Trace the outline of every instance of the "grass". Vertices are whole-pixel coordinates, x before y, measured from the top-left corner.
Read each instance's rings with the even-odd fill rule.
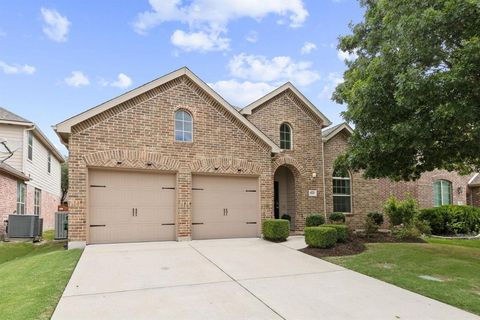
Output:
[[[49,241],[54,240],[55,233],[54,235],[55,230],[47,230],[42,233],[42,237],[44,240],[48,240]]]
[[[479,240],[444,240],[429,238],[427,243],[376,243],[368,244],[365,252],[354,256],[332,257],[324,258],[329,261],[420,294],[480,315],[480,251],[478,245]],[[442,282],[421,279],[421,275],[431,276],[442,280]]]
[[[480,249],[480,240],[472,240],[452,239],[432,238],[427,238],[426,241],[430,243],[436,244],[453,245],[467,247],[475,248]]]
[[[43,244],[21,243],[0,243],[0,318],[5,319],[49,319],[53,312],[81,254],[81,250],[65,250],[62,242],[48,242]]]

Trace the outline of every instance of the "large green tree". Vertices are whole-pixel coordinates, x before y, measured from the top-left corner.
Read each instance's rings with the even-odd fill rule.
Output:
[[[465,172],[480,169],[480,0],[361,0],[361,4],[365,10],[364,21],[351,26],[352,34],[340,38],[339,49],[358,55],[355,60],[347,62],[348,68],[344,75],[344,82],[337,86],[332,98],[339,103],[346,104],[348,109],[343,113],[344,118],[355,126],[349,150],[338,159],[339,163],[356,171],[363,170],[365,176],[372,178],[387,177],[397,180],[417,179],[422,172],[436,169],[459,170]]]

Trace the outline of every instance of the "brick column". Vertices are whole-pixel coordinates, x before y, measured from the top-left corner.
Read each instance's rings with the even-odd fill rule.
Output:
[[[177,227],[177,240],[180,241],[191,240],[192,209],[191,205],[192,201],[192,175],[190,169],[180,169],[177,175],[177,219],[176,223]]]

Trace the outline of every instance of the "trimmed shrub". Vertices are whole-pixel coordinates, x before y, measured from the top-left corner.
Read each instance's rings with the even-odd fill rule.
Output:
[[[397,239],[400,240],[413,240],[418,239],[421,235],[421,233],[415,226],[411,225],[408,225],[404,226],[394,226],[392,229],[392,236]]]
[[[307,244],[311,247],[320,248],[330,248],[336,245],[337,237],[337,229],[330,227],[321,226],[319,227],[305,227],[305,240]]]
[[[385,206],[385,212],[389,218],[390,223],[392,227],[403,224],[404,225],[408,225],[412,223],[414,217],[418,212],[418,205],[415,199],[408,197],[404,200],[399,200],[392,196],[386,201]]]
[[[287,220],[291,222],[291,216],[287,214],[283,214],[281,217],[281,219]]]
[[[378,232],[379,226],[374,219],[374,218],[368,215],[367,216],[363,226],[366,238],[367,237],[369,237]]]
[[[414,224],[413,222],[414,227],[416,227],[419,232],[424,235],[429,236],[432,234],[432,231],[430,226],[428,222],[424,220],[419,220],[418,217],[415,217],[414,220]]]
[[[263,222],[263,234],[265,239],[276,242],[281,242],[285,241],[288,237],[290,232],[290,224],[288,220],[282,219],[268,219]]]
[[[319,227],[326,228],[334,228],[337,232],[337,242],[341,242],[343,243],[347,241],[348,237],[348,228],[346,225],[340,224],[326,224]]]
[[[369,212],[367,215],[367,217],[372,219],[373,223],[377,225],[377,226],[381,226],[383,224],[384,220],[383,214],[379,212]]]
[[[340,212],[334,212],[329,215],[329,218],[330,222],[339,223],[345,223],[346,219],[344,214]]]
[[[323,225],[325,223],[325,219],[323,215],[317,214],[312,214],[306,217],[306,227],[311,227]]]
[[[447,205],[443,206],[433,208],[422,209],[418,215],[418,220],[429,222],[428,223],[433,234],[441,235],[444,234],[467,234],[480,232],[480,208],[476,208],[471,206],[461,205]]]

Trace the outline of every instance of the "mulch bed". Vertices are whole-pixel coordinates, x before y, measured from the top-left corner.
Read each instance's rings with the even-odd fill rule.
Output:
[[[349,240],[345,243],[337,243],[333,248],[329,248],[325,249],[308,247],[299,250],[302,252],[319,258],[324,257],[353,255],[358,254],[366,250],[365,244],[370,243],[421,243],[426,242],[421,239],[398,240],[385,233],[378,233],[368,238],[361,235],[351,235]]]

